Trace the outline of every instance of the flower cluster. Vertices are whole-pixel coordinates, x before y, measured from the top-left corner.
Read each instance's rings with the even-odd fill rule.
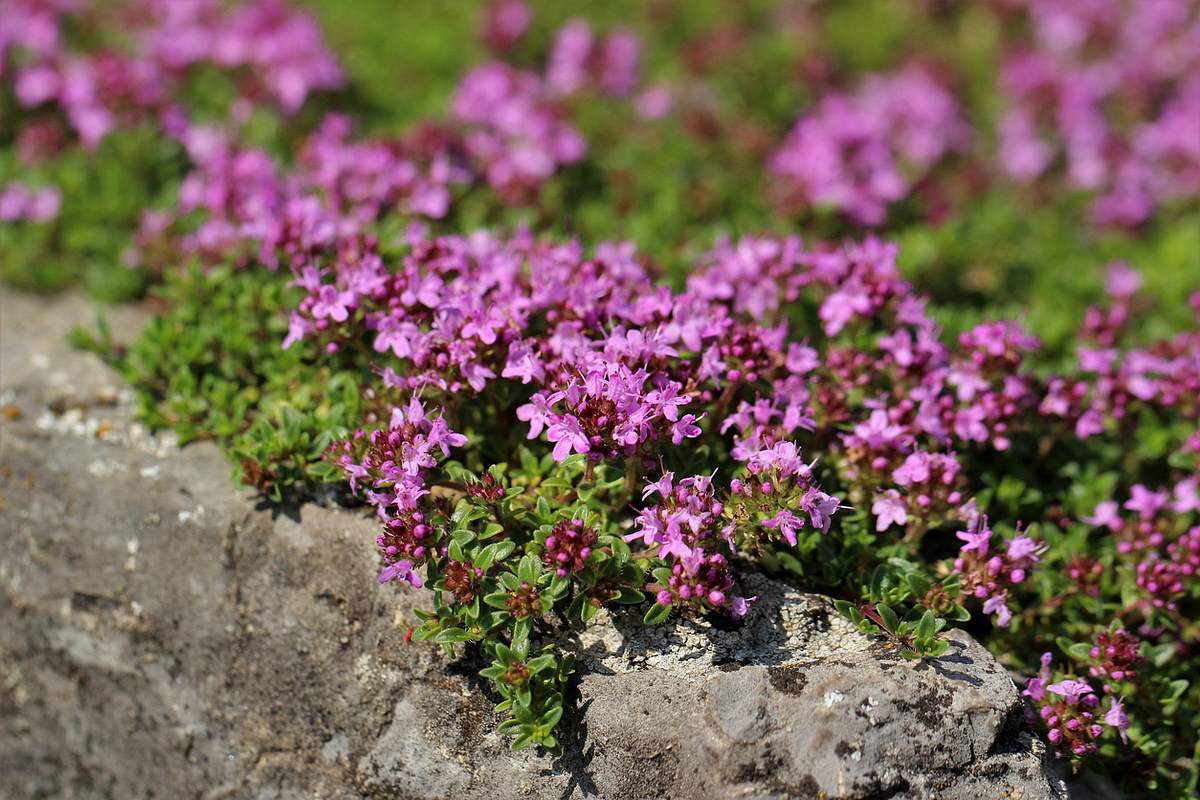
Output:
[[[936,655],[938,620],[967,618],[961,602],[978,605],[999,630],[1028,628],[1010,625],[1110,592],[1113,569],[1129,575],[1141,598],[1125,612],[1146,618],[1094,639],[1071,657],[1094,676],[1130,692],[1141,643],[1162,633],[1150,620],[1177,618],[1194,589],[1199,534],[1185,523],[1200,505],[1195,475],[1158,490],[1134,483],[1123,501],[1105,500],[1081,523],[1057,506],[1040,523],[1085,532],[1084,524],[1108,531],[1103,547],[1054,552],[1062,570],[1044,570],[1050,540],[1031,531],[996,534],[982,512],[1001,503],[1028,503],[1031,489],[982,486],[976,466],[1022,453],[1036,440],[1046,449],[1083,447],[1102,433],[1080,429],[1082,398],[1125,390],[1090,382],[1085,373],[1049,374],[1032,369],[1041,344],[1011,321],[980,322],[948,343],[932,320],[925,299],[898,274],[895,247],[875,239],[834,248],[763,236],[716,243],[681,293],[653,285],[646,262],[630,245],[603,244],[589,254],[577,243],[488,234],[436,236],[410,226],[401,254],[386,254],[370,236],[341,236],[337,247],[284,256],[305,293],[293,314],[290,341],[313,340],[325,352],[358,353],[374,362],[384,392],[437,404],[453,429],[496,431],[466,451],[486,466],[523,443],[542,455],[524,468],[525,489],[491,475],[460,489],[505,531],[511,522],[498,510],[531,490],[587,499],[589,511],[566,507],[523,546],[538,565],[495,588],[491,555],[474,561],[440,534],[437,547],[425,540],[430,518],[451,519],[448,505],[405,482],[401,494],[422,499],[417,514],[389,512],[380,546],[394,549],[389,574],[431,584],[460,605],[487,596],[494,612],[538,625],[561,602],[585,616],[621,597],[654,597],[645,619],[654,623],[675,612],[744,615],[752,602],[738,591],[738,565],[760,557],[838,581],[876,549],[907,565],[895,589],[884,579],[882,601],[913,603],[910,618],[874,610],[859,615],[905,648]],[[1085,695],[1048,689],[1045,723],[1067,757],[1094,752],[1099,715]],[[1154,393],[1129,394],[1125,412],[1195,414],[1183,392],[1197,348],[1187,335],[1144,348],[1149,353],[1177,347],[1176,369],[1158,377]],[[663,476],[646,487],[631,530],[598,525],[594,508],[617,517],[642,477],[658,463]],[[924,578],[913,560],[925,546],[936,549],[963,523],[957,556]],[[787,308],[806,303],[820,326],[811,340],[791,341]],[[1117,269],[1109,291],[1136,313],[1136,275]],[[408,462],[442,473],[442,486],[463,482],[419,444]],[[1123,328],[1091,318],[1083,324],[1117,353]],[[395,507],[396,484],[385,481],[370,490]],[[1082,382],[1086,390],[1063,404],[1064,387]],[[497,532],[492,547],[521,559]],[[537,470],[565,471],[571,479],[537,478]],[[356,482],[366,460],[344,462]],[[1059,577],[1069,585],[1038,599]]]
[[[1078,189],[1099,192],[1092,214],[1098,222],[1128,225],[1144,222],[1158,204],[1180,197],[1194,197],[1200,190],[1200,145],[1196,144],[1195,119],[1200,110],[1199,51],[1196,46],[1200,16],[1190,0],[1161,0],[1146,4],[1109,0],[1082,2],[1050,0],[1004,0],[1005,5],[1023,8],[1035,31],[1031,47],[1011,51],[1003,70],[1002,86],[1010,104],[1000,123],[999,163],[1008,174],[1021,182],[1037,179],[1062,160],[1068,182]]]
[[[399,578],[419,587],[424,583],[416,571],[416,567],[442,555],[440,548],[444,546],[423,513],[421,499],[430,493],[426,480],[426,473],[449,455],[451,448],[465,446],[468,438],[451,430],[442,416],[430,417],[420,401],[413,397],[406,406],[394,408],[388,428],[367,433],[359,430],[352,439],[342,443],[336,461],[345,470],[353,490],[363,492],[368,501],[375,506],[384,526],[376,540],[386,564],[379,576],[380,583]]]
[[[729,559],[730,537],[728,526],[722,523],[724,505],[718,501],[711,479],[703,476],[693,476],[676,481],[673,473],[667,472],[658,481],[648,485],[643,494],[643,501],[658,493],[659,501],[656,505],[642,509],[635,522],[637,529],[625,537],[631,541],[640,540],[644,546],[657,548],[657,556],[667,564],[655,572],[657,582],[656,603],[667,609],[676,604],[695,607],[724,609],[735,618],[744,616],[750,601],[733,593],[734,582]]]
[[[736,526],[738,546],[756,548],[766,532],[774,531],[791,547],[797,547],[799,536],[805,529],[827,535],[833,516],[841,506],[839,498],[827,494],[816,485],[812,467],[801,458],[799,449],[793,441],[784,440],[744,455],[747,467],[744,476],[734,479],[730,485],[729,514]]]
[[[44,223],[52,220],[58,215],[61,203],[61,194],[56,187],[50,186],[34,189],[23,184],[14,182],[0,188],[0,221],[6,222],[27,221],[38,223]]]
[[[154,269],[179,257],[197,255],[209,262],[259,260],[272,267],[285,255],[292,264],[345,247],[366,226],[392,212],[437,219],[448,215],[455,185],[485,182],[509,203],[533,200],[542,184],[561,168],[582,159],[587,143],[567,118],[561,99],[567,88],[537,74],[497,60],[467,73],[452,98],[448,122],[422,124],[400,137],[354,137],[354,122],[343,114],[330,114],[296,150],[293,167],[285,170],[265,151],[244,145],[236,114],[226,126],[196,125],[177,112],[163,116],[164,130],[183,145],[193,166],[180,187],[178,202],[174,210],[146,212],[131,261]],[[636,69],[637,40],[624,32],[606,39],[604,85],[627,80],[611,73],[617,68]],[[195,39],[202,35],[188,27]]]
[[[570,574],[579,572],[584,568],[598,537],[597,532],[578,520],[564,520],[554,526],[552,534],[546,538],[544,545],[543,562],[549,567],[553,568],[559,577],[565,577]]]
[[[494,0],[488,4],[482,37],[485,43],[496,53],[503,54],[512,49],[527,31],[532,20],[532,13],[524,0]]]
[[[574,95],[589,87],[614,96],[625,96],[637,87],[641,45],[635,33],[629,30],[617,30],[598,41],[589,23],[582,19],[573,19],[557,32],[547,63],[546,81],[553,92],[560,95]]]
[[[892,74],[871,76],[853,95],[837,92],[826,95],[812,111],[803,115],[770,160],[768,170],[781,184],[781,197],[788,206],[828,206],[861,223],[873,225],[884,221],[888,207],[907,196],[912,186],[949,153],[964,149],[971,133],[953,96],[924,68],[912,64]]]
[[[113,149],[150,130],[182,178],[173,206],[146,210],[127,263],[151,273],[198,261],[191,286],[215,282],[262,294],[275,319],[251,329],[256,344],[287,315],[278,367],[236,361],[222,346],[218,368],[262,380],[236,401],[270,387],[318,397],[307,442],[289,407],[277,426],[266,402],[229,416],[271,436],[274,447],[240,453],[245,475],[270,474],[269,455],[302,452],[322,481],[339,472],[379,516],[380,581],[429,589],[413,639],[479,645],[514,744],[553,747],[571,678],[570,627],[639,604],[647,624],[683,614],[742,618],[754,608],[741,576],[761,563],[838,597],[843,614],[908,658],[938,658],[950,647],[941,631],[983,608],[971,631],[1028,672],[1051,638],[1071,663],[1052,676],[1048,656],[1025,692],[1057,753],[1101,765],[1157,761],[1160,785],[1184,784],[1197,737],[1191,721],[1200,605],[1200,333],[1190,328],[1158,340],[1140,275],[1128,263],[1109,264],[1105,302],[1083,313],[1073,352],[1030,335],[1022,321],[933,304],[914,284],[937,289],[934,271],[899,262],[899,244],[873,237],[828,243],[817,237],[892,223],[900,241],[938,242],[938,231],[910,224],[917,199],[967,197],[994,173],[950,91],[968,78],[922,61],[858,81],[817,51],[793,65],[819,97],[771,158],[769,178],[784,205],[829,206],[840,214],[812,216],[813,238],[765,235],[667,241],[645,235],[644,219],[671,224],[710,203],[726,228],[755,230],[722,201],[770,195],[736,182],[715,195],[706,168],[687,189],[689,206],[626,221],[624,211],[657,204],[630,153],[645,142],[622,128],[630,111],[661,120],[646,130],[719,161],[745,159],[758,182],[773,140],[759,119],[729,120],[724,87],[702,77],[722,62],[749,57],[739,31],[719,29],[687,45],[683,75],[641,92],[641,46],[631,31],[574,20],[542,42],[523,0],[493,0],[481,33],[494,61],[465,70],[444,116],[392,133],[396,121],[311,113],[278,120],[341,79],[308,16],[273,0],[109,3],[133,34],[122,51],[75,45],[95,13],[86,3],[3,0],[2,70],[21,109],[11,139],[19,161],[41,171],[72,138]],[[1096,218],[1126,224],[1144,220],[1159,203],[1196,195],[1194,14],[1179,0],[1155,0],[1144,13],[1117,1],[996,0],[992,7],[1033,23],[1030,47],[998,29],[1008,103],[1001,126],[1002,168],[1021,181],[1046,180],[1062,160],[1070,186],[1098,193]],[[0,219],[56,223],[0,231],[72,241],[71,212],[39,178],[0,189]],[[198,373],[170,336],[211,317],[201,301],[165,294],[198,314],[152,332],[191,401]],[[606,220],[646,244],[563,239],[559,230],[589,230],[609,195],[621,199]],[[189,102],[194,83],[225,80],[237,98],[217,121]],[[819,13],[806,10],[779,21],[802,28]],[[989,278],[992,254],[971,253]]]
[[[137,239],[136,262],[157,267],[182,255],[198,256],[208,263],[262,263],[274,269],[281,261],[297,265],[322,254],[351,246],[368,225],[391,211],[439,219],[448,212],[453,185],[468,181],[471,174],[458,156],[453,136],[430,130],[398,138],[352,139],[352,122],[342,115],[329,115],[300,146],[295,168],[285,171],[266,151],[241,145],[233,132],[208,126],[184,126],[178,134],[194,166],[181,183],[175,209],[145,213]]]
[[[1050,652],[1042,655],[1042,668],[1038,675],[1030,679],[1022,693],[1037,706],[1037,714],[1047,731],[1046,735],[1058,757],[1070,756],[1081,757],[1094,752],[1105,729],[1097,718],[1100,700],[1086,680],[1068,679],[1052,682],[1050,667],[1053,657]],[[1113,699],[1110,707],[1103,717],[1104,723],[1117,729],[1123,740],[1128,723],[1120,701]]]
[[[515,198],[526,196],[562,166],[578,161],[586,151],[585,141],[557,107],[544,79],[535,73],[518,70],[502,62],[494,62],[473,71],[464,78],[452,100],[452,118],[468,126],[462,144],[491,186],[505,196]]]
[[[1089,525],[1108,529],[1115,540],[1115,550],[1121,561],[1133,571],[1135,584],[1140,591],[1142,602],[1166,612],[1179,612],[1178,600],[1190,588],[1200,588],[1200,526],[1181,530],[1181,525],[1200,509],[1200,493],[1196,477],[1180,479],[1173,489],[1152,490],[1138,483],[1131,487],[1128,499],[1122,505],[1114,500],[1103,501],[1083,521]],[[1131,513],[1122,516],[1121,510]]]
[[[1107,682],[1133,682],[1137,676],[1137,669],[1144,660],[1140,654],[1141,640],[1120,627],[1112,631],[1106,630],[1098,633],[1094,644],[1089,651],[1089,656],[1093,663],[1089,668],[1089,674],[1093,677],[1106,681],[1104,691],[1111,691],[1113,687]]]
[[[189,71],[203,64],[225,72],[239,82],[240,95],[248,100],[268,99],[288,114],[297,111],[311,92],[338,88],[343,81],[340,67],[324,43],[313,18],[276,0],[251,0],[231,5],[210,0],[182,3],[171,0],[129,0],[95,9],[65,0],[6,0],[3,7],[6,34],[0,41],[0,61],[14,49],[18,64],[12,75],[12,87],[18,102],[27,109],[52,109],[61,114],[86,147],[94,147],[115,127],[144,120],[167,120],[182,113],[175,95]],[[76,51],[64,29],[69,26],[93,27],[99,14],[113,14],[126,24],[130,50]]]
[[[963,593],[983,601],[982,609],[985,614],[994,615],[999,626],[1004,627],[1010,623],[1012,616],[1009,595],[1010,590],[1023,582],[1033,566],[1037,564],[1045,548],[1032,538],[1021,533],[1006,542],[1002,549],[992,550],[992,532],[985,516],[976,516],[969,530],[956,533],[963,543],[953,565],[954,571],[959,575]]]

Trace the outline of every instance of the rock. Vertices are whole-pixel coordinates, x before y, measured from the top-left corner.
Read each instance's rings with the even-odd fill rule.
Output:
[[[616,675],[588,674],[580,681],[589,737],[605,759],[625,763],[614,785],[597,784],[602,795],[615,797],[896,798],[1065,797],[1044,773],[1044,748],[1020,728],[1020,703],[1011,679],[984,649],[961,632],[953,632],[951,652],[935,661],[911,663],[877,647],[855,648],[811,659],[798,653],[775,664],[731,662],[714,671],[686,676],[672,670],[642,669]],[[653,775],[653,785],[630,784],[627,776]]]
[[[1020,730],[1017,690],[992,657],[968,638],[956,633],[951,653],[931,663],[905,663],[855,631],[820,598],[759,577],[750,588],[762,598],[743,627],[682,619],[648,630],[626,615],[607,616],[572,637],[582,657],[578,713],[564,732],[565,754],[509,753],[471,658],[445,659],[436,648],[403,641],[422,594],[377,584],[372,519],[360,511],[319,507],[275,508],[231,487],[229,467],[211,444],[177,448],[170,436],[151,435],[130,419],[130,395],[95,358],[70,350],[63,338],[72,323],[93,317],[87,302],[70,296],[50,300],[0,295],[0,439],[0,798],[508,798],[1061,797],[1061,786],[1047,777],[1040,745]],[[118,336],[135,331],[143,315],[125,308],[112,321]]]

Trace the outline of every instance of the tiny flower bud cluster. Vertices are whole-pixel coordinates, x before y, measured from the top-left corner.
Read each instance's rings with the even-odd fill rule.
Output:
[[[564,520],[555,525],[553,531],[544,542],[543,562],[560,577],[566,577],[571,573],[580,571],[584,568],[598,537],[597,532],[578,520]]]
[[[1046,735],[1057,757],[1081,757],[1094,753],[1104,732],[1103,723],[1117,730],[1123,741],[1129,722],[1124,713],[1121,701],[1111,697],[1110,709],[1098,720],[1100,698],[1085,680],[1066,678],[1052,683],[1051,671],[1052,653],[1044,653],[1041,660],[1041,669],[1037,675],[1029,679],[1022,695],[1029,698],[1037,710],[1036,718],[1046,728]]]
[[[1005,628],[1010,622],[1013,614],[1009,604],[1009,590],[1023,582],[1029,571],[1039,560],[1044,547],[1028,536],[1019,534],[1007,542],[1002,550],[991,551],[992,532],[984,516],[976,516],[969,530],[957,532],[957,536],[964,542],[954,563],[954,571],[960,575],[963,594],[983,600],[983,613],[995,616],[997,624]]]

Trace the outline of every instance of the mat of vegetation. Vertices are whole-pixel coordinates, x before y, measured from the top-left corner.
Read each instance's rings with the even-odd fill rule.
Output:
[[[380,579],[433,590],[412,638],[481,649],[514,746],[554,747],[575,667],[557,634],[611,603],[640,606],[649,625],[675,614],[745,615],[738,573],[762,567],[839,598],[843,614],[915,659],[942,653],[946,625],[964,626],[1026,680],[1029,723],[1072,768],[1106,773],[1140,793],[1186,798],[1197,791],[1200,598],[1200,5],[1193,0],[991,0],[982,3],[627,1],[586,7],[504,0],[481,4],[340,3],[0,0],[0,276],[15,286],[49,292],[81,281],[98,299],[147,302],[159,315],[135,342],[116,342],[86,319],[75,339],[107,357],[137,390],[142,419],[188,440],[215,439],[230,457],[235,478],[276,501],[303,496],[373,504],[379,512]]]

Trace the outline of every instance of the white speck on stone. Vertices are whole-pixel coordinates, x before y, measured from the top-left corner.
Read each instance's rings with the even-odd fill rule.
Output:
[[[42,370],[47,369],[50,365],[50,359],[45,354],[39,353],[33,353],[30,357],[30,363],[35,369]]]
[[[160,472],[160,465],[151,465],[153,466],[143,467],[140,471],[141,477],[151,479],[158,479]]]
[[[127,470],[126,465],[115,462],[98,459],[91,462],[87,469],[90,474],[96,477],[107,477],[119,472],[123,472]]]
[[[198,505],[195,510],[181,510],[178,514],[178,521],[182,524],[189,524],[193,522],[197,522],[203,518],[205,513],[205,509],[203,505]]]
[[[845,695],[840,692],[833,690],[825,692],[823,699],[826,707],[831,707],[845,699]]]

